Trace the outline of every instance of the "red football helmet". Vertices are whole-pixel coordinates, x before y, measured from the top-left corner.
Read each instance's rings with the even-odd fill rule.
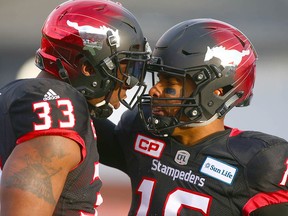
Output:
[[[36,54],[36,65],[41,69],[65,80],[82,93],[87,99],[98,98],[104,96],[109,99],[109,95],[114,89],[117,82],[126,87],[131,88],[137,84],[139,86],[144,85],[143,81],[145,74],[144,68],[149,57],[149,46],[135,17],[126,9],[121,4],[106,0],[72,0],[64,3],[55,8],[48,17],[42,29],[42,38],[41,47]],[[82,74],[80,66],[85,61],[89,62],[96,72],[90,76],[86,76]],[[125,63],[127,66],[125,71],[121,71],[120,63]],[[130,105],[124,101],[120,100],[125,106],[131,109]],[[121,78],[117,73],[118,70],[122,73]]]
[[[157,134],[163,134],[171,132],[177,126],[194,127],[208,124],[212,121],[225,115],[229,110],[235,106],[245,106],[249,105],[255,80],[255,71],[257,56],[252,44],[244,34],[234,27],[226,23],[212,19],[192,19],[180,23],[169,29],[158,41],[152,53],[151,63],[147,69],[154,74],[160,73],[178,77],[184,80],[188,77],[194,81],[196,87],[190,97],[185,97],[185,91],[182,97],[172,99],[181,101],[183,102],[179,105],[180,109],[176,116],[159,116],[151,114],[146,123],[148,128]],[[165,102],[169,98],[157,98],[147,95],[143,95],[139,108],[141,114],[144,120],[144,105],[149,104],[153,110],[154,106],[168,106]],[[184,116],[190,120],[184,122],[180,120]],[[220,88],[222,92],[221,95],[214,93]]]

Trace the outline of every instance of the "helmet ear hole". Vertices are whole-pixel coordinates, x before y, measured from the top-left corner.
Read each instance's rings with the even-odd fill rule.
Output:
[[[81,71],[84,76],[90,76],[91,75],[91,71],[90,73],[91,70],[91,67],[90,66],[86,64],[82,64],[81,67]]]
[[[223,92],[223,88],[218,88],[220,89],[216,89],[214,92],[215,95],[219,96],[223,96],[224,95]]]
[[[97,74],[96,73],[95,68],[93,66],[87,58],[82,56],[82,57],[77,60],[77,64],[80,69],[81,69],[81,73],[85,76],[89,76]]]
[[[222,87],[215,90],[214,93],[215,95],[219,96],[223,96],[227,93],[232,89],[233,89],[233,86],[229,85]]]

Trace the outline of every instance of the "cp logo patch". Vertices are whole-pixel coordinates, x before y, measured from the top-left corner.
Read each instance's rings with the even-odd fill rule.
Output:
[[[138,134],[136,139],[134,147],[135,151],[139,152],[152,157],[156,158],[160,158],[161,155],[164,148],[166,144],[161,140],[156,140],[152,138]]]

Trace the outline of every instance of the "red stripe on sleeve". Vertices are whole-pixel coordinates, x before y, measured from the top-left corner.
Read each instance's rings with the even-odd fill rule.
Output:
[[[34,131],[26,134],[18,139],[16,142],[17,145],[34,138],[41,136],[60,136],[68,138],[75,141],[76,142],[81,146],[83,159],[86,157],[86,146],[84,141],[79,134],[75,131],[63,129],[50,129],[48,130],[38,131]]]
[[[248,201],[244,206],[243,209],[243,215],[245,216],[249,216],[251,212],[255,211],[257,209],[268,205],[284,203],[284,202],[288,202],[288,191],[280,190],[282,191],[278,191],[269,193],[260,193],[256,195],[250,199]]]

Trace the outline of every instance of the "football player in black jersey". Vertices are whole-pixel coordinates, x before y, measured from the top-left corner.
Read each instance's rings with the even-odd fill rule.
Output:
[[[96,142],[96,135],[90,115],[100,118],[107,118],[112,112],[113,108],[117,109],[121,102],[131,110],[134,101],[125,102],[126,91],[134,86],[139,88],[134,94],[140,94],[145,88],[143,81],[144,68],[149,57],[147,42],[135,17],[126,9],[118,3],[105,0],[77,0],[65,2],[54,9],[48,17],[43,26],[41,46],[36,55],[36,64],[42,71],[37,78],[13,81],[0,89],[0,155],[2,172],[1,191],[1,215],[10,216],[87,216],[97,215],[96,207],[101,204],[102,200],[100,193],[101,181],[99,177],[99,159]]]
[[[188,20],[180,23],[168,30],[157,42],[148,69],[155,77],[153,86],[150,90],[148,95],[142,95],[138,110],[126,111],[116,127],[109,121],[101,121],[102,127],[97,131],[100,162],[119,169],[126,173],[131,178],[132,192],[132,202],[129,215],[146,216],[151,215],[174,216],[178,215],[201,216],[207,215],[212,216],[288,216],[288,143],[283,139],[256,131],[242,131],[238,129],[227,127],[224,123],[225,115],[234,107],[241,107],[249,105],[255,80],[255,71],[257,56],[256,52],[248,38],[237,29],[229,24],[217,20],[204,18]],[[109,131],[114,130],[114,137]]]

